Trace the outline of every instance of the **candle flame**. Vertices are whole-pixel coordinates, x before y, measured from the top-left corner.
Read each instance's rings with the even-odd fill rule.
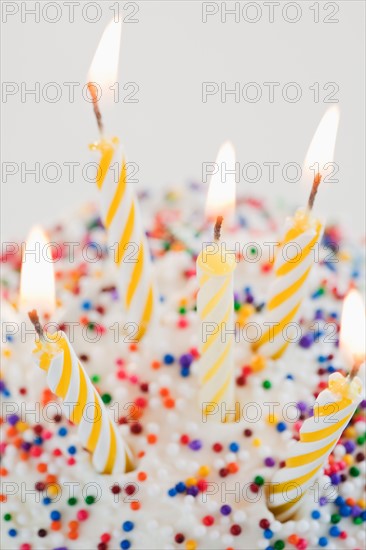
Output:
[[[303,173],[304,180],[308,181],[312,181],[316,175],[316,171],[322,174],[323,172],[328,173],[329,167],[324,167],[328,164],[333,162],[335,146],[340,115],[338,106],[332,106],[326,111],[319,124],[311,142],[304,162]],[[318,168],[317,168],[313,165],[318,165]]]
[[[206,217],[210,220],[216,220],[217,216],[223,216],[224,220],[231,217],[234,210],[236,193],[235,170],[235,151],[233,145],[228,141],[223,143],[219,151],[216,161],[214,171],[212,175],[209,187],[206,205]]]
[[[93,82],[100,86],[103,94],[111,95],[112,92],[109,88],[117,81],[119,55],[120,49],[121,31],[122,23],[121,21],[115,22],[113,18],[112,20],[105,29],[102,36],[90,67],[88,75],[88,83]],[[89,90],[91,89],[89,85]]]
[[[23,253],[20,287],[20,310],[27,311],[34,308],[43,313],[52,314],[55,309],[55,285],[54,268],[51,259],[48,259],[50,254],[50,248],[47,249],[48,241],[41,227],[35,225],[29,233]]]
[[[365,336],[366,332],[365,319],[365,305],[362,296],[358,291],[353,289],[347,295],[344,301],[343,306],[341,322],[340,339],[340,346],[352,363],[360,363],[364,361],[366,353],[366,347]]]

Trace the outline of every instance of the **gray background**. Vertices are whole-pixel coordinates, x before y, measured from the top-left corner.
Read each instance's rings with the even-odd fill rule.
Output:
[[[262,14],[256,24],[245,21],[242,12],[238,24],[231,15],[224,24],[220,12],[202,23],[202,2],[138,2],[137,23],[123,23],[119,76],[121,86],[134,81],[139,87],[137,103],[119,102],[113,106],[113,123],[108,126],[119,134],[126,146],[129,159],[139,164],[139,186],[154,188],[201,178],[202,162],[214,161],[221,143],[228,138],[233,142],[241,166],[253,161],[263,165],[262,178],[256,183],[239,182],[240,191],[276,199],[287,197],[291,206],[303,203],[311,185],[284,182],[279,169],[274,183],[269,183],[263,162],[302,163],[314,132],[323,114],[331,104],[324,103],[324,98],[333,88],[322,89],[329,82],[337,82],[341,118],[334,159],[340,167],[338,183],[323,185],[316,209],[330,220],[340,218],[360,230],[363,226],[364,204],[364,2],[357,1],[327,2],[297,2],[303,14],[297,23],[285,22],[283,10],[291,20],[297,13],[285,1],[275,8],[274,23],[269,23],[269,6],[257,1],[246,17]],[[48,23],[42,15],[39,24],[32,15],[24,15],[24,6],[31,10],[35,2],[10,2],[19,8],[19,12],[5,20],[4,6],[9,2],[2,2],[3,81],[30,88],[38,81],[42,90],[47,82],[58,82],[63,93],[59,102],[51,103],[41,96],[39,104],[30,95],[22,102],[20,93],[2,99],[2,163],[16,162],[20,172],[2,182],[3,213],[2,239],[23,238],[34,222],[51,223],[72,206],[97,197],[95,186],[82,178],[81,167],[93,159],[87,145],[99,137],[90,104],[83,100],[81,92],[93,55],[103,31],[113,14],[110,8],[117,2],[100,2],[100,20],[94,23],[86,21],[81,14],[86,2],[75,5],[75,22],[69,23],[69,9],[59,1],[61,17],[57,23]],[[256,104],[243,99],[237,104],[230,95],[226,102],[221,102],[218,94],[202,102],[202,85],[204,81],[227,82],[228,89],[236,83],[258,82],[264,95]],[[58,162],[62,171],[61,181],[36,183],[30,174],[21,182],[21,162],[29,169],[38,161],[42,169],[48,162]],[[294,104],[284,100],[281,91],[287,82],[297,82],[302,90],[302,99]],[[264,82],[281,82],[275,93],[275,101],[270,103]],[[70,182],[65,162],[79,162],[82,166],[75,169],[75,182]],[[81,82],[71,103],[65,82]],[[134,10],[133,3],[119,3],[124,19]],[[320,102],[314,102],[314,92],[309,89],[316,81],[320,86]],[[320,22],[314,23],[315,12],[310,7],[318,4]],[[89,19],[96,17],[96,9],[89,6],[87,13]],[[56,13],[50,7],[46,17],[54,18]],[[324,23],[327,16],[340,22]],[[248,2],[239,2],[242,10]]]

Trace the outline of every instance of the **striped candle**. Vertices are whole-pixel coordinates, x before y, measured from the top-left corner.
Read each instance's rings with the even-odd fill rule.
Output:
[[[234,322],[233,273],[236,266],[235,254],[229,253],[223,253],[217,241],[201,252],[197,260],[197,275],[199,283],[199,291],[197,297],[197,311],[200,321],[201,336],[200,341],[200,349],[199,374],[200,386],[199,397],[203,413],[207,415],[219,413],[217,407],[233,412],[234,404],[234,361],[233,356],[234,334]],[[226,416],[221,409],[218,419]]]
[[[101,193],[103,222],[107,230],[109,247],[118,271],[117,285],[124,302],[124,307],[128,314],[128,322],[136,324],[136,331],[130,336],[135,340],[140,340],[144,335],[152,319],[154,308],[154,295],[152,269],[149,251],[141,220],[138,202],[129,182],[128,183],[126,162],[118,138],[110,140],[102,139],[91,147],[101,152],[97,181],[97,185]],[[115,176],[115,170],[110,166],[117,163],[119,176],[117,182]]]
[[[271,482],[268,493],[268,506],[278,520],[285,521],[291,518],[300,507],[308,490],[320,475],[328,457],[336,445],[342,433],[347,426],[361,400],[362,386],[360,378],[345,377],[339,373],[333,373],[329,378],[328,387],[318,395],[314,408],[314,416],[305,421],[300,430],[300,440],[291,447],[285,466],[277,472]]]
[[[98,473],[108,474],[128,472],[133,469],[131,452],[118,433],[116,427],[96,390],[78,359],[65,333],[60,331],[52,335],[47,335],[47,339],[43,336],[37,343],[34,353],[37,365],[47,372],[47,383],[52,392],[62,399],[65,412],[70,421],[78,426],[78,434],[82,444],[92,455],[92,463]]]
[[[291,339],[295,327],[288,326],[298,320],[301,303],[307,292],[307,283],[316,255],[316,248],[320,240],[322,232],[322,225],[319,220],[315,219],[310,212],[299,209],[293,219],[289,219],[285,236],[279,248],[274,266],[275,277],[269,289],[269,294],[261,336],[253,346],[253,351],[259,351],[262,355],[276,359],[284,353]]]

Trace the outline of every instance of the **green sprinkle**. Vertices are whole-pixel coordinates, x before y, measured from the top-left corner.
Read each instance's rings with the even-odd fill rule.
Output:
[[[264,478],[261,476],[256,476],[254,480],[254,482],[255,484],[260,486],[264,484]]]
[[[253,255],[257,253],[257,248],[253,247],[250,249],[250,253]]]
[[[185,307],[180,307],[179,309],[179,313],[182,315],[184,315],[186,312],[187,311]]]
[[[270,389],[272,386],[271,382],[268,380],[264,380],[266,381],[263,381],[262,385],[264,389]]]
[[[353,523],[357,525],[361,524],[363,521],[362,517],[360,516],[353,518]]]
[[[277,540],[274,544],[274,549],[277,550],[283,550],[285,548],[285,544],[283,540]]]
[[[3,516],[5,521],[10,521],[12,518],[11,514],[7,513]]]
[[[352,466],[349,471],[349,474],[353,477],[358,477],[360,473],[360,471],[357,467],[353,466]]]
[[[331,517],[331,523],[336,524],[340,522],[341,520],[341,516],[338,514],[332,514]]]
[[[239,311],[241,307],[241,304],[238,302],[234,302],[234,309],[235,311]]]
[[[100,380],[100,376],[98,375],[93,375],[91,378],[92,382],[94,383],[98,383]]]
[[[111,402],[112,398],[112,396],[110,394],[106,393],[101,396],[101,400],[102,398],[103,403],[108,404]]]
[[[169,242],[164,242],[163,245],[164,250],[168,251],[170,249],[171,245]]]
[[[90,330],[94,330],[95,328],[95,324],[93,323],[88,323],[88,329]]]
[[[68,505],[72,506],[76,504],[77,503],[77,499],[74,497],[70,497],[67,502],[68,502]]]
[[[362,446],[364,444],[366,440],[366,436],[359,436],[356,441],[357,441],[357,444]]]
[[[90,495],[85,498],[85,503],[88,505],[92,505],[95,501],[95,497]]]

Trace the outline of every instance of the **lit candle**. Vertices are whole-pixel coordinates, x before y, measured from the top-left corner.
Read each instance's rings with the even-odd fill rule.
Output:
[[[110,86],[114,81],[117,73],[121,28],[121,23],[112,21],[105,30],[90,69],[88,86],[93,100],[94,110],[101,136],[100,140],[92,145],[92,149],[99,151],[101,156],[96,184],[101,192],[103,222],[108,234],[108,243],[114,257],[114,262],[118,269],[118,277],[117,286],[124,301],[125,309],[128,314],[128,321],[136,325],[134,339],[140,340],[145,333],[152,318],[154,307],[154,294],[150,256],[136,196],[130,182],[128,182],[126,162],[118,138],[114,137],[110,139],[105,138],[103,134],[103,126],[97,93],[97,88],[94,83],[99,83],[104,95],[111,93]],[[110,170],[111,164],[118,163],[119,176],[116,182],[115,170]]]
[[[235,254],[224,251],[220,242],[221,226],[223,219],[219,214],[221,205],[225,216],[229,215],[234,206],[235,196],[235,180],[231,179],[220,185],[218,180],[215,176],[210,183],[206,212],[208,219],[217,216],[214,234],[214,243],[207,245],[197,258],[197,274],[199,285],[199,291],[197,297],[197,311],[200,321],[200,352],[199,371],[200,387],[199,398],[203,413],[221,419],[222,415],[218,413],[217,407],[224,406],[227,411],[232,411],[235,404],[234,395],[234,361],[233,356],[234,334],[234,317],[233,274],[236,264]],[[217,162],[220,165],[235,158],[234,150],[230,144],[225,144],[220,150]]]
[[[52,392],[63,400],[63,407],[66,415],[73,423],[78,425],[78,432],[82,445],[93,454],[92,462],[99,473],[120,473],[132,469],[132,463],[131,454],[127,446],[122,440],[100,397],[79,361],[66,335],[60,331],[51,335],[43,332],[37,312],[33,310],[29,315],[39,337],[34,352],[38,366],[47,372],[47,383]],[[53,263],[45,261],[30,261],[26,259],[23,264],[21,279],[21,300],[22,308],[31,307],[32,303],[49,314],[53,311],[55,302],[55,286],[53,268]],[[27,242],[28,251],[37,243],[46,244],[47,240],[38,228],[32,232],[31,237]]]
[[[316,247],[320,240],[323,228],[320,220],[315,217],[312,212],[315,197],[322,177],[321,173],[317,173],[314,178],[313,184],[306,209],[298,209],[294,217],[287,220],[286,232],[278,251],[274,267],[275,278],[270,287],[265,316],[265,321],[261,336],[253,346],[254,351],[259,351],[263,356],[278,359],[285,351],[291,338],[292,329],[288,330],[290,324],[297,321],[302,301],[306,293],[306,286],[316,255]],[[335,108],[331,108],[326,113],[320,123],[312,142],[304,166],[317,162],[320,169],[332,161],[339,119],[339,111]]]
[[[268,505],[278,519],[284,521],[291,518],[299,508],[308,489],[320,475],[329,455],[333,450],[352,417],[362,397],[362,382],[356,375],[362,363],[365,359],[365,310],[362,298],[356,291],[351,291],[347,296],[344,302],[341,324],[341,332],[340,343],[343,351],[348,353],[352,357],[351,370],[349,376],[345,377],[340,373],[331,374],[328,381],[328,388],[319,393],[314,406],[314,416],[305,421],[300,430],[300,440],[291,447],[285,466],[277,472],[272,480],[269,492]]]

